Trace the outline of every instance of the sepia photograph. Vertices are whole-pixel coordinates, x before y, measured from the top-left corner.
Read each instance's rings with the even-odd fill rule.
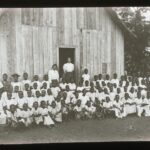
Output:
[[[0,8],[0,108],[0,144],[19,144],[52,143],[101,142],[128,141],[150,141],[150,38],[150,7],[54,7],[48,8]]]

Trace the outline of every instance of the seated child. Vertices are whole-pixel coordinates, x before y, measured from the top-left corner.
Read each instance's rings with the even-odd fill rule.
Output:
[[[122,117],[123,109],[123,104],[121,100],[120,102],[120,97],[121,96],[117,95],[116,94],[115,99],[113,102],[113,109],[111,110],[114,110],[116,118],[117,117],[118,118],[122,118],[123,116]]]
[[[41,117],[42,115],[42,122],[38,123],[41,125],[43,125],[49,127],[49,128],[54,127],[54,122],[51,118],[49,113],[49,109],[47,108],[46,103],[45,101],[41,101],[41,105],[39,109],[39,113]]]
[[[81,99],[77,100],[76,106],[74,108],[75,119],[84,119],[84,115],[83,106],[81,104],[81,100],[79,100]]]
[[[31,91],[27,91],[27,97],[26,97],[28,104],[29,109],[31,110],[33,106],[33,104],[36,100],[35,97],[32,96],[32,92]]]
[[[86,93],[86,94],[89,98],[92,103],[94,103],[96,96],[96,90],[95,92],[94,88],[91,88],[89,92]]]
[[[18,96],[19,96],[17,100],[18,106],[18,107],[21,111],[23,108],[24,103],[28,104],[28,102],[26,98],[25,99],[22,91],[19,91]]]
[[[106,86],[108,82],[110,83],[111,82],[110,79],[110,75],[108,74],[106,74],[105,81]]]
[[[139,104],[138,111],[138,116],[141,117],[143,113],[144,116],[150,116],[149,104],[150,104],[147,98],[144,97],[146,96],[142,96],[142,102],[140,106]]]
[[[66,87],[67,84],[64,79],[62,79],[62,81],[59,85],[59,86],[62,92],[63,91],[67,88]]]
[[[74,92],[76,89],[76,85],[73,79],[70,80],[72,81],[68,84],[69,86],[70,91]]]
[[[102,81],[104,81],[103,78],[102,74],[99,74],[98,77],[98,81],[100,86],[102,86]]]
[[[41,89],[41,90],[45,90],[45,91],[47,95],[47,88],[48,90],[47,83],[45,82],[43,82]]]
[[[86,89],[84,89],[83,92],[82,96],[80,98],[82,107],[84,107],[88,100],[90,100],[89,96],[86,95]]]
[[[65,102],[66,104],[70,104],[71,100],[71,98],[72,100],[74,96],[73,95],[72,91],[70,91],[69,85],[66,85],[66,91],[63,92],[67,94]]]
[[[58,85],[58,82],[54,82],[52,85],[51,90],[54,97],[55,99],[57,97],[59,92],[60,92],[60,89]]]
[[[18,128],[19,126],[19,121],[18,123],[19,118],[20,110],[16,108],[16,106],[12,104],[11,106],[10,104],[10,111],[7,111],[7,125],[12,128]]]
[[[110,99],[109,96],[106,96],[106,98],[104,102],[103,102],[104,116],[107,117],[112,117],[113,116],[114,118],[115,115],[113,109],[113,103]]]
[[[99,119],[104,118],[104,115],[102,114],[104,114],[102,106],[102,103],[97,99],[99,98],[96,98],[94,103],[93,106],[95,106],[95,118]]]
[[[52,94],[50,87],[48,90],[47,88],[47,93],[46,97],[47,101],[47,105],[50,106],[53,100],[54,101],[55,100],[53,95]]]
[[[117,86],[118,88],[119,84],[119,79],[117,79],[117,73],[114,73],[113,76],[113,80],[112,78],[111,83],[114,84],[114,82]]]
[[[84,111],[85,117],[86,119],[90,119],[94,116],[96,108],[91,104],[91,101],[87,101],[86,106],[85,104]]]
[[[20,124],[21,122],[24,127],[28,127],[32,124],[33,120],[32,117],[32,113],[30,109],[29,110],[28,105],[29,104],[25,103],[23,104],[23,108],[18,115],[20,115],[18,116],[20,117],[18,121]]]
[[[79,96],[82,95],[82,92],[84,88],[82,85],[82,82],[79,82],[79,85],[76,90],[79,94]]]
[[[36,94],[36,90],[37,91],[41,89],[38,89],[38,85],[35,81],[35,83],[33,83],[32,88],[31,92],[32,90],[32,96],[34,96],[35,98]]]
[[[43,99],[46,103],[47,104],[48,104],[48,100],[46,96],[46,91],[45,90],[41,90],[41,97],[40,98],[43,102]]]
[[[14,100],[12,97],[12,93],[11,92],[7,92],[7,98],[3,103],[4,112],[6,113],[6,111],[10,111],[10,107],[13,103],[13,105],[17,106],[17,102],[15,98]]]
[[[54,122],[55,121],[57,123],[61,123],[62,121],[62,116],[61,107],[59,107],[59,105],[54,101],[53,100],[51,106],[49,106],[49,109],[50,115]]]
[[[128,93],[125,93],[125,95],[123,99],[122,98],[124,105],[124,106],[123,110],[124,108],[123,113],[123,117],[125,117],[129,114],[136,113],[136,105],[135,101],[134,101],[130,98]]]
[[[85,81],[85,84],[84,89],[86,89],[86,91],[89,91],[91,87],[90,88],[89,81]]]
[[[94,81],[93,82],[95,88],[96,85],[97,80],[98,82],[98,76],[96,75],[94,75]]]
[[[67,104],[66,105],[65,100],[62,100],[61,103],[61,107],[62,105],[61,109],[62,117],[62,121],[67,121],[68,120],[69,108]]]
[[[40,107],[41,101],[41,94],[39,90],[37,90],[35,94],[35,101],[37,101]]]
[[[41,121],[42,123],[43,121],[41,114],[40,116],[39,106],[37,101],[36,100],[33,104],[32,111],[31,109],[33,119],[33,123],[35,123],[35,125],[39,125]]]
[[[27,97],[29,95],[27,93],[30,89],[30,87],[28,83],[25,83],[24,86],[24,90],[23,91],[24,97]]]
[[[110,91],[109,96],[111,101],[114,101],[116,93],[114,90],[113,86],[110,86]]]
[[[19,87],[17,86],[14,87],[14,92],[12,94],[12,98],[14,99],[18,99]]]
[[[99,90],[96,91],[96,99],[97,97],[100,102],[104,99],[105,99],[105,95],[102,88],[101,87],[97,89]]]
[[[3,106],[4,108],[3,103],[3,102],[0,98],[0,126],[2,124],[6,124],[6,113],[5,112],[7,111],[4,111]]]

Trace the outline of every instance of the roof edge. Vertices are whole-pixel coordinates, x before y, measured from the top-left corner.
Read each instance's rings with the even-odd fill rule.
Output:
[[[111,17],[119,26],[124,32],[124,33],[129,35],[131,38],[136,39],[137,39],[137,36],[124,24],[126,23],[122,23],[124,22],[120,20],[116,12],[110,7],[106,7],[105,9],[109,14]]]

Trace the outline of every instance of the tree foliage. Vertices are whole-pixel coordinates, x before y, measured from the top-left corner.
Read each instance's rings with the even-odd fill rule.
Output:
[[[150,69],[149,66],[150,58],[149,53],[146,52],[145,49],[147,41],[148,34],[147,30],[147,26],[144,13],[146,13],[150,8],[144,7],[117,7],[119,8],[114,8],[114,9],[118,15],[118,16],[126,25],[129,29],[130,30],[135,34],[137,38],[134,42],[131,40],[127,38],[125,40],[125,68],[128,73],[128,74],[132,75],[135,73],[140,72],[146,74],[149,70]]]

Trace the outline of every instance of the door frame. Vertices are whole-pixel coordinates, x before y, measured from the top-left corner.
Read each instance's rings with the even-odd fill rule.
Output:
[[[59,49],[63,48],[74,49],[74,65],[76,70],[76,52],[77,46],[69,45],[61,45],[57,47],[57,53],[58,51],[57,56],[58,60],[57,58],[57,64],[58,68],[60,68],[59,63]],[[76,82],[76,75],[75,77],[75,84]]]

